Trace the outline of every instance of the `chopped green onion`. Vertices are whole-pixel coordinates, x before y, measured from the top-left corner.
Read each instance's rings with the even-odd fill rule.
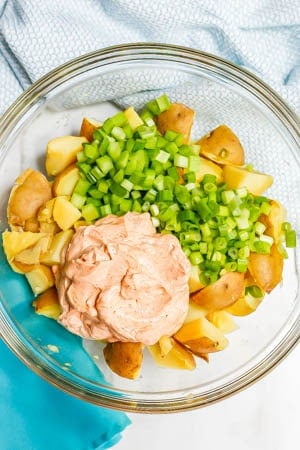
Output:
[[[178,167],[187,168],[189,165],[189,161],[188,157],[185,156],[178,153],[177,152],[174,156],[174,165]]]
[[[296,234],[295,230],[291,229],[285,231],[285,237],[286,247],[289,248],[295,248],[296,246]]]
[[[250,285],[252,286],[247,286],[245,289],[245,293],[246,295],[249,294],[253,297],[256,298],[262,298],[263,296],[263,292],[261,288],[259,286],[255,285]]]

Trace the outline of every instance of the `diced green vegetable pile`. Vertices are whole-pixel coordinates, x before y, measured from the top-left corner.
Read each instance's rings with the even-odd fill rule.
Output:
[[[265,225],[259,221],[260,214],[269,214],[270,207],[268,199],[262,196],[256,197],[250,194],[246,189],[230,190],[226,189],[226,184],[216,182],[216,176],[206,174],[200,184],[195,179],[200,166],[199,145],[185,145],[183,135],[170,130],[162,136],[155,125],[154,116],[168,109],[170,105],[168,98],[164,95],[146,105],[146,109],[140,115],[144,124],[133,130],[130,126],[123,111],[104,121],[102,127],[95,132],[93,141],[84,145],[83,151],[78,154],[78,165],[81,177],[76,186],[71,199],[72,204],[80,209],[85,220],[91,222],[109,214],[122,215],[130,211],[151,213],[152,221],[158,232],[175,234],[192,265],[199,267],[200,279],[205,285],[215,282],[224,270],[246,272],[250,252],[269,253],[273,242],[272,238],[264,234]]]

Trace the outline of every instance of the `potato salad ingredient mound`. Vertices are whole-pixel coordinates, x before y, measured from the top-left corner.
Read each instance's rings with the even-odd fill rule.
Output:
[[[225,335],[237,328],[234,316],[245,316],[255,311],[266,296],[281,283],[287,249],[296,247],[296,232],[286,220],[286,209],[277,200],[266,197],[265,192],[273,183],[272,175],[255,171],[246,160],[246,153],[237,135],[224,123],[193,142],[190,138],[196,112],[181,103],[173,103],[164,94],[149,102],[138,114],[132,106],[108,118],[103,123],[83,117],[79,135],[54,137],[47,144],[45,167],[48,178],[38,171],[27,169],[17,178],[9,198],[7,216],[10,229],[3,233],[3,248],[12,269],[25,275],[35,296],[33,304],[36,313],[57,320],[71,332],[84,338],[104,341],[103,358],[113,372],[128,379],[136,379],[141,371],[144,350],[149,351],[157,366],[191,371],[197,366],[195,357],[209,362],[210,355],[226,348],[229,342]]]
[[[59,299],[62,307],[62,313],[59,318],[59,322],[72,332],[84,338],[104,339],[110,342],[138,342],[148,345],[155,344],[162,335],[173,335],[182,325],[188,311],[189,301],[189,291],[188,282],[190,271],[190,264],[176,237],[170,234],[157,234],[148,214],[128,213],[120,217],[109,215],[92,225],[79,227],[64,254],[62,264],[57,272],[57,282]]]

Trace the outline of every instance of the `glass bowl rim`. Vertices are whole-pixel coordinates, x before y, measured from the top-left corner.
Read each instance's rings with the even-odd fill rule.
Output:
[[[0,119],[0,148],[8,136],[12,127],[37,103],[41,97],[55,87],[62,84],[71,77],[75,77],[83,73],[88,69],[100,67],[103,62],[108,64],[122,61],[126,62],[136,59],[143,63],[143,58],[168,61],[170,60],[188,65],[195,64],[198,68],[203,67],[215,74],[220,73],[246,88],[271,110],[289,131],[293,139],[298,141],[300,134],[300,124],[297,115],[283,99],[267,84],[248,70],[216,55],[190,48],[168,44],[154,43],[134,43],[128,44],[116,45],[93,51],[72,59],[52,70],[40,78],[24,91],[6,111]],[[0,336],[8,346],[29,368],[55,386],[74,396],[97,405],[129,412],[164,413],[176,412],[198,408],[214,403],[230,396],[250,386],[264,376],[281,361],[297,344],[300,338],[299,317],[273,352],[241,377],[236,378],[225,386],[220,387],[206,396],[206,393],[188,399],[187,397],[168,400],[139,400],[96,393],[88,390],[84,392],[65,375],[61,373],[60,377],[36,356],[29,353],[20,337],[12,330],[0,304]]]

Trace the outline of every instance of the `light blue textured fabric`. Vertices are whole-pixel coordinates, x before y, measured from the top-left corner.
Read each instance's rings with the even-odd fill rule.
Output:
[[[149,2],[142,0],[0,0],[0,114],[33,82],[48,71],[72,58],[93,50],[116,44],[136,42],[159,42],[188,46],[218,55],[250,70],[272,86],[299,114],[300,110],[300,0],[229,0],[153,0]],[[54,448],[64,449],[105,448],[114,444],[119,432],[129,423],[126,416],[82,403],[56,390],[30,372],[0,342],[0,450],[46,450]],[[51,433],[43,434],[39,425],[44,418],[42,398],[47,399],[46,415]],[[69,415],[69,421],[61,423],[56,413],[56,404]],[[58,436],[63,436],[64,441],[55,440]],[[22,387],[17,383],[22,377]],[[10,442],[6,436],[10,432]],[[16,398],[19,405],[16,409]]]
[[[0,111],[4,111],[11,102],[24,88],[51,69],[67,60],[83,53],[114,44],[147,41],[171,43],[193,47],[221,56],[249,69],[277,90],[299,113],[300,107],[299,92],[300,76],[300,5],[298,0],[226,0],[171,0],[146,2],[142,0],[70,0],[63,2],[59,0],[46,0],[42,2],[31,0],[0,0],[0,92]]]

